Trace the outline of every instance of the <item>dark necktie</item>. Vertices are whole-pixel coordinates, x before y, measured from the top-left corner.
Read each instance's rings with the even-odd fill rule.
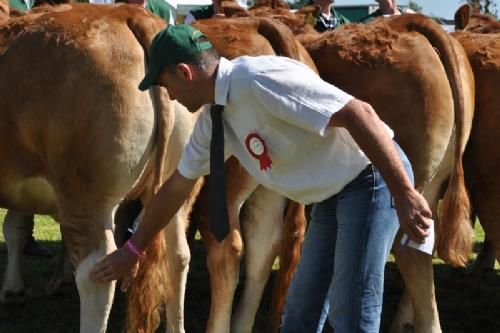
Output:
[[[212,135],[210,147],[210,167],[209,190],[210,227],[212,232],[216,239],[220,242],[229,234],[229,221],[226,194],[226,186],[224,166],[224,131],[222,121],[222,117],[223,105],[212,104],[210,111],[212,122]]]

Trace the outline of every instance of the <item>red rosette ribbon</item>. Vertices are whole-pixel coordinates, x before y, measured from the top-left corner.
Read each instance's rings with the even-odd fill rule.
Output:
[[[255,133],[250,133],[247,137],[245,141],[246,147],[249,152],[251,156],[259,160],[260,164],[260,169],[264,171],[271,168],[272,162],[268,154],[267,147],[264,140],[259,134]]]

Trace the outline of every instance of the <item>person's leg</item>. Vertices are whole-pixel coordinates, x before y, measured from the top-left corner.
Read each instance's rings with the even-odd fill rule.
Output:
[[[322,312],[327,292],[330,285],[333,272],[333,262],[336,232],[335,210],[334,197],[314,205],[311,216],[311,220],[308,228],[300,261],[287,295],[282,324],[281,333],[288,333],[321,332],[326,316],[326,311]]]
[[[396,211],[393,206],[392,197],[384,181],[378,171],[372,165],[338,194],[337,214],[338,226],[335,253],[335,266],[333,280],[327,297],[330,304],[329,319],[336,332],[379,332],[380,318],[383,299],[383,284],[385,263],[397,230],[399,226]],[[407,173],[413,178],[410,165],[405,155],[401,154]]]

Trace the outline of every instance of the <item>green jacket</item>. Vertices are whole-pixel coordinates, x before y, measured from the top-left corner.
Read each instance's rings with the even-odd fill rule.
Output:
[[[10,8],[13,8],[19,11],[24,12],[28,10],[32,9],[35,3],[35,0],[26,0],[26,2],[22,0],[9,0],[9,4]]]
[[[169,7],[165,0],[147,0],[146,3],[146,9],[147,9],[154,14],[162,18],[165,22],[170,22],[171,14],[171,12]]]
[[[193,17],[197,20],[203,19],[207,19],[213,17],[214,13],[214,9],[213,5],[204,5],[206,6],[201,6],[193,8],[190,12]]]

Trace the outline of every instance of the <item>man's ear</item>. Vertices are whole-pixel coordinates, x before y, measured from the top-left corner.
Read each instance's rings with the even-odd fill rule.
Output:
[[[181,76],[183,78],[188,81],[192,81],[193,79],[193,72],[191,68],[188,64],[183,63],[179,63],[178,65],[177,63],[176,69],[177,75]]]

